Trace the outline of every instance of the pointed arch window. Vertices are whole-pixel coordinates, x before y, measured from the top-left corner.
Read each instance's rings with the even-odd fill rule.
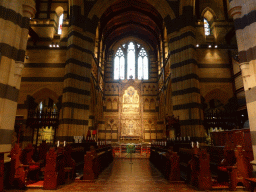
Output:
[[[64,14],[61,14],[59,18],[58,30],[58,34],[61,35],[62,34],[62,30],[63,20]]]
[[[114,78],[115,80],[120,79],[124,80],[122,79],[124,79],[125,65],[125,61],[124,54],[121,48],[119,48],[116,53],[114,61]]]
[[[138,78],[139,80],[144,79],[148,79],[148,59],[147,54],[144,48],[141,48],[141,49],[138,56]]]
[[[134,42],[130,42],[126,44],[123,44],[121,47],[120,46],[116,52],[114,59],[114,79],[116,80],[120,79],[122,80],[127,79],[131,79],[148,80],[149,78],[149,62],[147,53],[143,46]]]
[[[211,34],[210,24],[209,23],[207,19],[205,17],[204,20],[204,27],[205,35],[208,36]]]

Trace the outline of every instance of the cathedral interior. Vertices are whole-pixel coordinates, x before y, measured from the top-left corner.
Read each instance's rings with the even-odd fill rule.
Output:
[[[252,151],[256,140],[256,93],[256,42],[254,30],[256,19],[256,2],[252,0],[245,1],[241,0],[0,0],[0,151],[4,153],[4,163],[10,162],[9,153],[17,142],[23,149],[30,143],[38,147],[45,141],[51,146],[90,141],[106,143],[116,146],[129,143],[151,145],[152,143],[174,141],[193,141],[209,145],[213,145],[212,133],[246,129],[250,131]]]

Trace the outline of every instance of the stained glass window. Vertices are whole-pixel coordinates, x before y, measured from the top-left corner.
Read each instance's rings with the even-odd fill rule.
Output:
[[[132,42],[127,43],[129,44],[122,44],[122,45],[117,51],[115,55],[114,62],[114,78],[115,80],[122,79],[137,79],[142,80],[140,79],[148,80],[149,76],[149,63],[147,53],[145,49],[139,44]],[[127,55],[124,54],[126,53]]]
[[[147,80],[148,78],[148,59],[147,54],[144,48],[141,48],[140,53],[139,51],[138,62],[138,79],[143,79]]]
[[[63,15],[64,17],[63,13],[59,18],[58,32],[59,35],[62,34],[62,30],[63,20]]]
[[[211,34],[210,26],[209,23],[205,17],[204,19],[204,27],[205,35],[208,36]]]
[[[125,61],[123,52],[121,48],[119,48],[116,53],[114,61],[114,78],[115,80],[120,79],[124,79],[124,74],[125,68],[124,70],[125,65]]]
[[[127,78],[130,79],[135,79],[135,47],[133,42],[130,42],[128,46],[127,59]]]

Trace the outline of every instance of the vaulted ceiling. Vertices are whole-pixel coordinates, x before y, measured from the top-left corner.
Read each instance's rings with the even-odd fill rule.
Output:
[[[128,0],[120,0],[108,8],[102,16],[100,22],[100,38],[103,34],[104,39],[104,43],[108,47],[112,45],[116,41],[125,37],[134,36],[146,41],[151,44],[151,46],[155,47],[160,44],[160,39],[162,36],[162,30],[163,20],[160,14],[156,11],[154,7],[146,2],[146,0],[138,0],[134,1]]]

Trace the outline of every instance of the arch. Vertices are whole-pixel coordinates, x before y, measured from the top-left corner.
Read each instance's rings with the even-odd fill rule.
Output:
[[[176,17],[174,13],[174,12],[170,6],[167,2],[166,0],[147,0],[147,2],[155,8],[159,13],[162,17],[163,19],[169,15],[172,18],[170,19],[175,19]],[[95,16],[99,18],[101,18],[101,17],[103,14],[108,8],[110,6],[118,1],[119,0],[114,0],[110,2],[109,0],[98,0],[97,2],[92,8],[88,15],[88,18],[91,19]],[[189,0],[185,0],[187,1]]]
[[[113,109],[112,108],[112,102],[110,98],[107,100],[106,107],[106,109],[109,110]]]
[[[150,106],[149,104],[149,100],[146,98],[144,102],[144,110],[149,110]]]
[[[58,17],[64,13],[64,11],[63,7],[59,6],[55,9],[55,11]]]
[[[155,101],[156,100],[152,99],[150,101],[150,110],[155,110]]]
[[[215,13],[210,7],[207,7],[202,11],[201,16],[202,19],[205,18],[209,21],[207,22],[212,22],[216,20],[217,19],[217,15]]]
[[[210,91],[204,96],[205,102],[205,103],[209,103],[212,99],[216,99],[220,101],[221,103],[226,104],[228,103],[228,101],[230,98],[229,94],[227,92],[217,88],[218,89],[214,89]]]
[[[40,88],[42,89],[38,90],[32,94],[32,97],[35,98],[35,102],[38,103],[41,101],[45,100],[46,99],[50,98],[55,102],[53,103],[58,103],[58,101],[59,95],[55,92],[52,90],[48,88]]]
[[[116,110],[117,108],[118,110],[118,103],[116,98],[115,98],[112,103],[112,108]]]

